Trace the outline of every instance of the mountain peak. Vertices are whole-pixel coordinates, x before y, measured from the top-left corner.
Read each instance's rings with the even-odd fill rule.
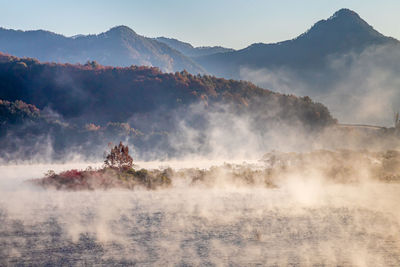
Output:
[[[328,20],[331,20],[341,18],[349,18],[362,20],[360,16],[355,12],[349,9],[345,8],[343,8],[334,13]]]
[[[353,28],[355,27],[359,29],[361,27],[365,29],[372,29],[372,27],[355,12],[349,9],[341,9],[334,13],[331,17],[326,20],[322,20],[327,24],[336,25],[336,26],[343,27],[343,29],[348,28]]]
[[[369,42],[384,37],[383,35],[378,32],[355,12],[349,9],[341,9],[336,12],[329,18],[325,20],[322,20],[313,25],[310,30],[309,30],[296,39],[312,38],[320,40],[324,39],[325,40],[329,39],[332,41],[336,41],[340,39],[344,40],[349,38],[354,41],[358,40],[360,43]]]
[[[118,34],[132,34],[136,35],[136,32],[134,31],[130,28],[124,25],[118,25],[120,26],[116,26],[107,31],[107,33]]]

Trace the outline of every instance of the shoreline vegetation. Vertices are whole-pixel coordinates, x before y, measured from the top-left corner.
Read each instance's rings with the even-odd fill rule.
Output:
[[[332,184],[355,184],[367,181],[390,183],[400,183],[400,151],[389,151],[379,152],[344,150],[331,151],[327,150],[317,150],[305,153],[293,153],[271,152],[266,154],[260,161],[264,167],[256,167],[250,164],[232,164],[226,163],[220,166],[212,166],[208,169],[190,168],[175,170],[171,168],[155,169],[137,169],[129,153],[129,148],[121,143],[113,147],[107,156],[103,166],[97,169],[89,167],[84,170],[73,169],[59,173],[49,170],[43,178],[28,180],[33,184],[48,189],[64,190],[68,191],[91,190],[126,189],[130,190],[139,189],[155,190],[171,187],[178,184],[185,186],[198,186],[207,188],[218,187],[234,187],[253,186],[269,188],[276,188],[281,186],[286,180],[301,177],[306,180],[311,180],[315,179]]]

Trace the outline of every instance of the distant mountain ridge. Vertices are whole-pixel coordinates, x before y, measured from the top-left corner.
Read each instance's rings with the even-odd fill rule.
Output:
[[[192,60],[176,50],[161,42],[139,35],[127,26],[117,26],[103,33],[96,35],[78,35],[71,37],[67,37],[47,31],[40,30],[32,31],[20,31],[0,28],[0,51],[9,54],[21,57],[30,57],[39,59],[40,61],[64,63],[83,63],[94,60],[103,65],[118,66],[143,65],[159,67],[163,71],[170,72],[181,71],[185,69],[192,73],[205,73],[204,69]]]
[[[52,61],[60,63],[83,63],[94,60],[102,65],[119,66],[142,65],[158,67],[163,71],[172,72],[186,70],[193,74],[202,73],[208,73],[226,78],[242,79],[240,72],[241,68],[271,68],[283,66],[293,68],[318,68],[323,67],[326,56],[354,51],[359,52],[371,45],[400,44],[396,39],[385,36],[377,31],[360,17],[357,13],[348,9],[341,9],[329,18],[316,23],[307,31],[294,39],[271,44],[255,43],[243,49],[237,50],[218,46],[196,47],[188,43],[172,38],[161,37],[149,38],[139,35],[127,26],[118,26],[98,35],[77,35],[69,37],[43,30],[29,31],[19,31],[0,28],[0,52],[2,52],[20,57],[32,57],[44,61]]]
[[[397,40],[393,38],[385,36],[377,31],[360,17],[357,13],[348,9],[342,9],[326,20],[321,20],[315,24],[306,32],[294,39],[272,44],[257,43],[240,50],[203,56],[196,59],[196,61],[212,74],[227,78],[240,78],[240,70],[242,67],[255,68],[277,68],[282,67],[298,68],[302,69],[307,68],[313,68],[317,69],[323,66],[328,55],[347,53],[352,51],[359,52],[371,45],[400,44]]]
[[[222,53],[235,51],[234,49],[222,47],[220,46],[209,46],[195,47],[189,43],[180,41],[176,39],[172,38],[160,37],[158,37],[154,39],[156,40],[163,43],[164,43],[178,51],[187,56],[192,57],[204,56],[218,53]]]
[[[317,22],[308,30],[294,39],[270,44],[256,43],[238,51],[220,47],[194,47],[190,44],[175,39],[162,37],[156,38],[147,38],[139,35],[126,26],[119,26],[97,35],[79,35],[68,37],[45,31],[19,31],[0,29],[0,51],[21,57],[33,57],[45,61],[80,63],[95,60],[102,65],[117,66],[143,65],[159,67],[164,72],[180,71],[184,69],[193,74],[204,73],[228,79],[243,80],[249,81],[261,87],[288,94],[308,96],[328,106],[339,120],[349,123],[359,123],[391,125],[392,119],[387,113],[387,108],[397,110],[400,106],[400,79],[398,75],[400,68],[400,42],[394,38],[388,37],[378,32],[355,12],[348,9],[341,9],[328,18]]]

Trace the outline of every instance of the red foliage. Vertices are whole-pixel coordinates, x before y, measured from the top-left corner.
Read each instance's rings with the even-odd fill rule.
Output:
[[[60,178],[71,179],[78,179],[82,178],[82,172],[78,170],[74,169],[66,171],[65,171],[61,173],[58,175]]]

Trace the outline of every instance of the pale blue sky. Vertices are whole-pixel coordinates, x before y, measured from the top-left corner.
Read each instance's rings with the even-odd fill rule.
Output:
[[[259,42],[269,43],[293,38],[302,33],[310,27],[318,20],[327,18],[340,8],[349,8],[355,11],[376,29],[386,35],[400,39],[400,0],[251,0],[201,0],[197,1],[183,0],[84,0],[70,0],[66,1],[48,0],[0,0],[0,27],[25,30],[38,29],[45,29],[69,36],[77,34],[101,33],[116,25],[127,25],[140,34],[151,37],[161,36],[172,37],[198,45],[219,45],[236,48],[243,48],[252,43]]]

